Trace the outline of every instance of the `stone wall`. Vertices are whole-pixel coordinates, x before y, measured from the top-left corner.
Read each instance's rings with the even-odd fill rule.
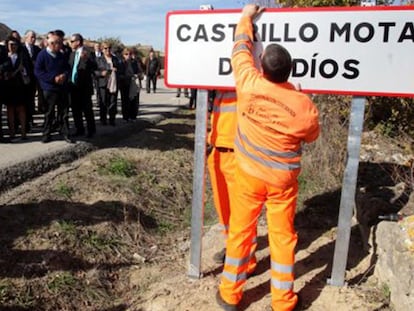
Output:
[[[376,232],[376,243],[378,259],[375,269],[375,274],[378,278],[380,283],[386,284],[390,291],[391,304],[396,311],[403,311],[412,310],[414,303],[414,216],[404,218],[401,222],[388,222],[384,221],[378,224]]]

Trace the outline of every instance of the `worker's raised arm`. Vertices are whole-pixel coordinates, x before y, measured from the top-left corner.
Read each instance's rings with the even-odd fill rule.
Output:
[[[253,20],[265,9],[253,4],[248,4],[243,9],[241,18],[236,28],[235,36],[235,40],[232,53],[232,66],[236,82],[236,85],[239,85],[247,79],[249,72],[257,72],[254,62],[253,52],[254,33]]]

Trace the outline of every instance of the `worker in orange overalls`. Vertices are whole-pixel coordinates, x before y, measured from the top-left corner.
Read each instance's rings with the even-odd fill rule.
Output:
[[[220,284],[216,297],[217,303],[225,310],[236,310],[243,294],[243,287],[246,281],[251,243],[263,203],[266,207],[271,264],[271,310],[293,311],[298,303],[298,296],[293,290],[294,276],[293,272],[294,260],[294,251],[297,241],[297,236],[294,226],[294,221],[298,189],[297,178],[300,172],[301,147],[302,143],[309,143],[317,139],[320,132],[318,110],[308,96],[296,90],[293,85],[287,82],[292,66],[292,60],[288,51],[279,44],[269,44],[261,55],[261,72],[255,68],[252,52],[253,46],[253,21],[264,9],[254,4],[248,4],[243,8],[242,15],[236,29],[232,60],[232,67],[234,72],[238,102],[237,111],[237,126],[235,146],[236,168],[235,175],[236,185],[233,210],[231,214],[225,262]]]
[[[235,181],[234,176],[235,168],[234,145],[236,130],[236,121],[237,119],[236,112],[237,99],[235,91],[218,91],[214,98],[210,121],[211,127],[208,138],[210,152],[207,161],[215,206],[221,228],[222,233],[226,242],[228,236],[230,213],[231,215],[231,196],[234,195],[234,189]],[[250,263],[248,272],[252,273],[256,266],[256,258],[254,254],[257,246],[256,235],[254,235],[251,251]],[[215,254],[213,258],[216,263],[224,263],[225,253],[225,248]]]

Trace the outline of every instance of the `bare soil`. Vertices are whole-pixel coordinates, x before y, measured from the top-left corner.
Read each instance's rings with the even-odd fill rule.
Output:
[[[202,263],[203,276],[199,279],[188,278],[193,152],[194,112],[182,110],[159,123],[116,143],[114,147],[95,151],[82,158],[0,195],[0,310],[125,310],[144,311],[173,310],[219,310],[214,299],[222,267],[211,260],[212,255],[224,246],[217,227],[210,192],[206,195]],[[339,193],[326,194],[322,199],[309,201],[306,209],[297,215],[296,224],[299,235],[297,255],[295,290],[299,292],[304,303],[304,310],[392,310],[388,305],[389,292],[386,287],[378,284],[374,276],[375,256],[364,251],[358,233],[353,229],[346,277],[348,285],[340,288],[326,285],[330,276],[335,242]],[[270,304],[269,283],[269,257],[266,222],[261,218],[259,229],[258,267],[255,274],[248,281],[240,310],[263,310]]]

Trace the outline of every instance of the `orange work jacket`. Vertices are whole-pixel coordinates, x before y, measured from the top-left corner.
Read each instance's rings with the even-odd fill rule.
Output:
[[[238,102],[237,111],[237,118],[238,122],[235,145],[237,164],[249,174],[277,186],[293,184],[300,171],[301,147],[302,142],[313,142],[318,136],[320,131],[319,124],[318,111],[316,107],[308,96],[295,90],[291,83],[274,83],[268,80],[255,68],[253,54],[253,27],[251,18],[243,17],[238,25],[235,35],[235,42],[232,57],[232,63],[236,84]]]
[[[237,118],[236,113],[236,106],[237,100],[236,93],[231,91],[218,91],[213,103],[213,106],[211,114],[211,129],[209,134],[208,139],[209,144],[215,147],[223,147],[227,148],[234,149],[234,143],[236,131],[236,122]]]

